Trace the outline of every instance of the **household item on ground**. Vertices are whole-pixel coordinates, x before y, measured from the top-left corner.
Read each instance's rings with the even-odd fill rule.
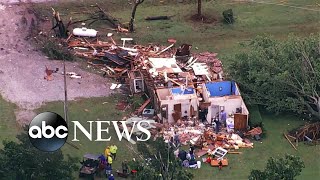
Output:
[[[201,161],[197,161],[197,167],[200,168],[201,168]]]
[[[216,167],[220,166],[219,165],[220,160],[214,159],[211,161],[211,166]],[[228,166],[228,159],[222,159],[221,162],[222,162],[222,166]]]
[[[88,37],[95,37],[97,36],[97,32],[99,32],[93,29],[88,29],[85,27],[81,27],[83,28],[77,28],[73,29],[73,35],[77,36]]]
[[[219,159],[223,159],[223,158],[227,153],[228,151],[227,150],[220,147],[216,148],[212,153],[212,155],[213,155]]]

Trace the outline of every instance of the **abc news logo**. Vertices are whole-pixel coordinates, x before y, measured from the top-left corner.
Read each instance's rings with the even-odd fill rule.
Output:
[[[55,113],[51,112],[45,112],[36,116],[30,123],[28,132],[30,140],[34,147],[42,151],[49,152],[55,151],[59,149],[66,143],[68,136],[68,126],[65,120],[59,115]],[[132,128],[128,128],[125,121],[88,121],[85,123],[89,123],[89,130],[84,127],[80,122],[76,121],[70,121],[74,124],[73,141],[79,141],[77,138],[77,132],[82,132],[91,142],[93,139],[93,133],[92,129],[94,123],[96,123],[96,139],[93,141],[110,141],[112,137],[106,138],[102,138],[109,134],[109,126],[112,124],[120,142],[124,138],[130,141],[132,135],[134,130],[142,132],[145,136],[136,137],[136,141],[146,141],[151,138],[151,134],[147,127],[150,127],[150,122],[147,120],[142,120],[140,121],[132,121],[133,123]],[[119,128],[120,125],[123,128]],[[131,129],[131,131],[128,130]]]
[[[59,115],[55,113],[51,112],[45,112],[36,116],[31,122],[29,126],[29,130],[28,132],[31,143],[38,149],[42,151],[49,152],[55,151],[61,148],[65,143],[68,137],[68,127],[66,121]]]

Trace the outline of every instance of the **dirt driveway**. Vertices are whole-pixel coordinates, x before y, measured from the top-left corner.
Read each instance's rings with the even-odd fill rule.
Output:
[[[31,23],[29,18],[27,24],[21,20],[23,16],[29,17],[30,15],[23,6],[4,4],[5,0],[0,2],[0,89],[0,93],[5,100],[15,103],[20,108],[16,113],[18,121],[24,124],[31,120],[34,116],[33,110],[39,107],[46,102],[64,100],[64,85],[62,72],[63,68],[63,62],[49,60],[43,55],[37,51],[24,39],[27,34],[28,25]],[[98,75],[90,73],[80,69],[79,64],[75,63],[66,63],[67,72],[75,72],[81,75],[83,79],[67,79],[68,95],[68,99],[71,100],[80,97],[93,97],[108,96],[110,93],[108,80]],[[59,72],[55,74],[53,81],[47,81],[44,79],[45,71],[45,65],[52,69],[60,68]]]

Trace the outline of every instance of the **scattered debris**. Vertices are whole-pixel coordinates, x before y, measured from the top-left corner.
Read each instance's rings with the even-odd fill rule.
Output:
[[[121,87],[121,84],[115,84],[113,82],[110,88],[112,90],[117,89]]]
[[[316,123],[307,124],[301,127],[302,128],[295,129],[286,134],[284,134],[285,137],[294,148],[296,149],[296,147],[298,144],[298,142],[306,142],[311,145],[315,145],[319,143],[320,137],[320,122],[316,122]],[[295,142],[296,144],[296,146],[293,146],[295,145],[291,142]]]
[[[124,101],[121,101],[116,104],[116,109],[119,110],[123,111],[130,105],[128,103]]]
[[[286,134],[284,134],[285,137],[294,149],[297,150],[297,149],[294,145],[290,140]]]
[[[46,74],[44,78],[45,79],[48,81],[54,80],[53,79],[53,73],[57,73],[59,69],[60,68],[56,68],[56,70],[52,70],[47,67],[46,65],[45,68],[45,72]]]
[[[135,112],[135,114],[139,114],[142,113],[142,112],[150,102],[150,99],[147,99]]]
[[[82,76],[74,72],[66,72],[66,76],[67,74],[70,78],[75,79],[81,79],[82,77]],[[64,75],[63,71],[61,74]]]
[[[151,133],[155,137],[163,137],[166,142],[169,142],[174,136],[178,137],[182,145],[186,145],[191,144],[199,149],[195,154],[199,157],[206,155],[215,155],[217,158],[209,162],[215,167],[221,160],[224,165],[228,165],[228,160],[223,157],[227,154],[240,154],[243,152],[233,151],[242,148],[253,148],[253,143],[249,140],[241,137],[233,131],[237,130],[241,130],[244,135],[255,137],[263,132],[261,128],[255,128],[247,132],[248,115],[249,113],[241,97],[236,83],[231,81],[224,81],[223,64],[217,57],[217,53],[206,52],[196,53],[191,52],[192,45],[183,43],[180,47],[176,48],[176,40],[172,38],[168,39],[168,44],[165,46],[150,44],[146,46],[126,43],[133,40],[132,38],[121,38],[122,43],[117,43],[112,37],[112,33],[108,33],[107,37],[110,42],[105,42],[101,41],[96,37],[87,40],[83,37],[70,37],[67,42],[69,48],[73,51],[76,56],[83,57],[91,66],[99,68],[103,73],[104,77],[114,78],[119,83],[112,83],[110,89],[114,90],[118,88],[123,84],[129,84],[130,88],[132,94],[147,94],[147,100],[133,113],[136,115],[142,115],[142,117],[133,116],[125,119],[128,126],[128,130],[133,132],[134,135],[138,136],[142,133],[137,129],[133,129],[133,121],[149,120],[150,125],[146,124],[144,125]],[[225,122],[225,126],[218,131],[216,130],[217,124],[212,120],[215,116],[220,117],[221,106],[228,108],[228,113],[233,114]],[[214,105],[218,106],[218,109],[213,112],[204,120],[200,117],[209,107]],[[130,106],[127,102],[121,101],[116,104],[116,109],[124,111]],[[233,104],[235,99],[239,102],[240,106],[229,108],[227,107],[229,102]],[[118,23],[118,31],[128,31],[122,29]],[[217,99],[218,102],[222,101],[227,104],[215,104]],[[136,142],[131,139],[130,143],[135,144]],[[150,103],[152,108],[146,108]],[[202,116],[206,117],[207,113]],[[223,88],[227,89],[225,92]]]

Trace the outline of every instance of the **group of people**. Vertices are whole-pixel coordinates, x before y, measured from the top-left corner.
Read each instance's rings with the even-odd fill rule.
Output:
[[[178,156],[182,163],[182,166],[185,167],[194,168],[198,168],[197,162],[195,158],[195,154],[194,151],[195,149],[193,145],[191,144],[190,143],[189,152],[187,152],[183,150],[182,150],[178,152]]]
[[[105,150],[104,155],[102,153],[99,157],[100,162],[99,165],[99,170],[104,171],[105,171],[106,176],[108,179],[109,180],[114,180],[114,177],[112,173],[112,166],[113,160],[116,160],[117,149],[118,149],[116,145],[110,145],[112,146],[107,146]]]

